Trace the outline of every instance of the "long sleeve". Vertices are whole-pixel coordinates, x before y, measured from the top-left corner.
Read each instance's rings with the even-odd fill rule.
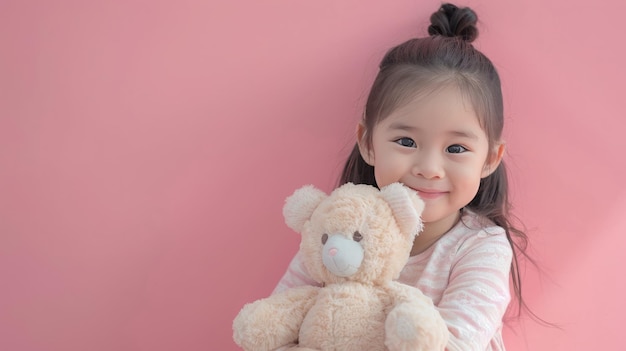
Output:
[[[446,323],[450,334],[447,350],[480,351],[500,351],[505,350],[502,338],[502,320],[510,301],[509,278],[512,255],[512,250],[503,229],[466,209],[461,221],[426,251],[410,258],[398,280],[403,283],[419,288],[425,295],[430,297]]]
[[[316,286],[322,286],[312,279],[309,275],[302,261],[300,252],[298,252],[293,258],[288,267],[285,273],[275,288],[272,294],[278,293],[290,288],[307,285]]]
[[[509,284],[509,273],[512,256],[512,251],[504,235],[486,236],[475,241],[466,248],[461,248],[457,259],[453,264],[447,288],[437,306],[450,331],[450,339],[447,350],[499,350],[504,349],[500,338],[493,338],[501,333],[502,319],[510,301]]]

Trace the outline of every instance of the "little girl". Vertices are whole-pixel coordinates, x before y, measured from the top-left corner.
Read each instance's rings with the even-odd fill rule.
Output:
[[[447,350],[504,350],[502,335],[503,318],[510,301],[509,278],[511,274],[518,305],[522,306],[519,275],[516,255],[523,254],[527,236],[510,224],[508,212],[506,171],[502,159],[505,147],[501,137],[503,126],[503,104],[499,77],[492,62],[470,44],[478,35],[476,14],[470,9],[444,3],[438,11],[432,14],[428,37],[409,40],[391,49],[384,57],[366,103],[364,116],[357,127],[357,142],[345,165],[340,183],[362,183],[382,187],[394,182],[400,182],[417,191],[426,204],[423,214],[424,228],[414,242],[410,258],[399,278],[400,282],[416,287],[429,296],[447,324],[450,334]],[[303,267],[300,256],[296,255],[274,292],[305,284],[316,285]],[[520,239],[522,246],[513,241],[513,235]]]

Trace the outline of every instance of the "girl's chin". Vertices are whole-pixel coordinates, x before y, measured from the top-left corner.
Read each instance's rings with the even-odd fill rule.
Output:
[[[436,222],[437,218],[436,218],[431,214],[426,211],[424,211],[421,216],[422,221],[425,225],[431,223]]]
[[[457,223],[460,218],[460,212],[457,212],[447,215],[430,211],[426,208],[421,216],[422,221],[425,226],[433,226],[443,225],[452,227]]]

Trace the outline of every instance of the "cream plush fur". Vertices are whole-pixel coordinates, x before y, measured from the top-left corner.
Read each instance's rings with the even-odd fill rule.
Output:
[[[415,288],[394,281],[406,263],[415,237],[422,225],[420,217],[424,204],[414,191],[398,183],[391,184],[379,190],[375,187],[348,183],[336,189],[329,195],[311,186],[302,187],[286,200],[283,212],[287,225],[302,235],[300,251],[306,268],[312,278],[321,283],[323,287],[306,286],[292,288],[244,306],[233,322],[234,341],[246,351],[270,351],[286,345],[299,343],[294,349],[331,351],[406,350],[444,350],[448,336],[447,327],[430,299]]]

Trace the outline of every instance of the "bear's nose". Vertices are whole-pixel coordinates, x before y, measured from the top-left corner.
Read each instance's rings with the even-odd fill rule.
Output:
[[[329,236],[322,250],[322,260],[325,267],[333,274],[340,277],[348,277],[358,272],[364,257],[364,249],[359,243],[352,239],[340,234],[329,235]]]

